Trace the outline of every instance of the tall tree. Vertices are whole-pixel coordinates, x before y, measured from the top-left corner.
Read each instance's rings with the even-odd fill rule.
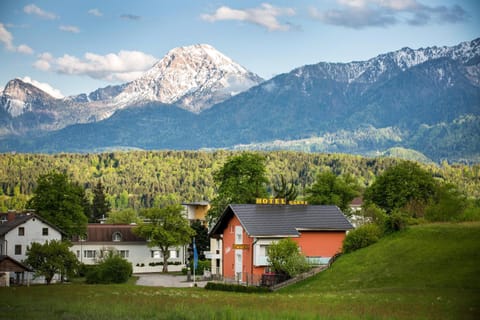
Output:
[[[347,213],[349,210],[349,204],[359,193],[359,187],[356,182],[352,178],[336,175],[330,171],[325,171],[317,175],[316,180],[313,185],[305,190],[306,195],[306,199],[310,204],[331,205],[337,205],[342,211]]]
[[[56,240],[50,240],[52,241],[47,241],[43,244],[35,242],[27,249],[27,257],[24,262],[35,270],[35,274],[38,276],[44,276],[47,284],[49,285],[55,274],[59,274],[63,277],[65,275],[70,276],[74,274],[78,266],[78,261],[74,253],[69,250],[69,243]]]
[[[286,201],[287,202],[296,199],[298,195],[298,191],[293,182],[292,182],[289,187],[288,185],[285,178],[282,174],[281,176],[281,180],[279,185],[275,185],[273,186],[274,192],[274,197],[277,198],[285,199]]]
[[[106,218],[111,209],[110,204],[106,199],[104,188],[100,180],[93,189],[93,196],[94,194],[93,200],[91,214],[89,222],[98,222],[99,219]]]
[[[256,198],[268,196],[267,188],[268,181],[265,163],[265,159],[262,155],[254,153],[242,153],[241,155],[230,157],[220,170],[214,174],[214,181],[218,187],[217,191],[217,195],[212,201],[212,207],[209,211],[209,219],[211,223],[218,218],[228,204],[236,203],[237,204],[246,204],[255,203]]]
[[[364,195],[364,199],[366,203],[373,203],[384,210],[389,214],[395,209],[402,208],[413,201],[417,203],[422,203],[426,205],[434,195],[436,190],[436,182],[430,173],[423,169],[416,163],[406,161],[394,166],[386,169],[375,181],[371,186],[367,188]]]
[[[85,205],[86,205],[84,189],[76,183],[70,182],[65,174],[53,172],[40,176],[38,181],[38,185],[33,196],[28,203],[28,207],[34,209],[38,215],[42,217],[59,228],[69,237],[76,235],[80,235],[85,233],[88,219],[84,212],[86,211]]]
[[[194,234],[195,239],[196,247],[198,251],[200,260],[204,260],[205,258],[205,252],[209,251],[210,245],[210,239],[208,235],[208,230],[202,222],[198,220],[194,220],[191,224],[192,229],[195,231],[195,236]],[[193,243],[193,241],[190,242]]]
[[[183,209],[181,205],[169,205],[162,208],[155,208],[145,209],[139,214],[148,222],[143,222],[133,229],[134,233],[143,238],[148,239],[148,247],[158,247],[162,253],[163,259],[163,272],[168,272],[168,260],[170,256],[170,248],[172,247],[181,246],[189,243],[195,232],[190,226],[189,222],[182,214]]]

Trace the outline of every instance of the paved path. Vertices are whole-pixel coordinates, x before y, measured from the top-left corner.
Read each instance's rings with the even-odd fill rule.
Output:
[[[139,277],[136,283],[137,285],[148,286],[175,287],[193,287],[193,282],[187,282],[187,276],[181,276],[171,275],[159,273],[151,273],[147,274],[134,274]],[[196,281],[197,287],[203,287],[206,285],[207,281]]]

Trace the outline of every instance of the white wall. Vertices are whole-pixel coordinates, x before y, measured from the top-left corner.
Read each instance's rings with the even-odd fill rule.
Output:
[[[4,242],[0,244],[2,248],[0,250],[2,255],[7,255],[20,262],[26,259],[27,248],[34,242],[43,244],[47,241],[56,240],[61,240],[62,236],[60,232],[54,228],[38,219],[36,216],[30,219],[11,230],[5,235]],[[33,280],[25,280],[31,283],[45,283],[44,277],[38,277],[33,279],[33,273],[25,272],[25,279],[31,279]],[[15,246],[21,245],[21,254],[15,254]],[[53,283],[60,280],[60,276],[56,274],[52,280]],[[19,235],[19,228],[24,228],[24,235]],[[43,235],[43,228],[48,228],[48,235]]]
[[[70,249],[77,257],[78,260],[83,263],[88,265],[98,263],[101,256],[101,252],[107,250],[113,250],[119,253],[124,253],[124,258],[128,261],[132,263],[134,273],[155,272],[161,272],[163,267],[164,266],[158,265],[153,267],[148,265],[151,263],[163,262],[163,257],[160,255],[152,257],[152,251],[159,251],[158,248],[149,248],[146,243],[99,243],[77,242]],[[168,267],[169,271],[180,271],[183,266],[184,268],[184,248],[180,246],[175,248],[170,248],[171,251],[178,252],[177,257],[170,256],[172,257],[167,261],[180,263],[180,265],[169,265]],[[95,257],[86,257],[86,252],[87,254],[95,252]],[[128,252],[128,256],[126,256],[127,250]]]
[[[43,244],[48,240],[61,240],[62,236],[61,233],[47,224],[43,223],[40,219],[34,217],[32,218],[8,232],[5,236],[5,242],[6,252],[4,254],[9,256],[18,261],[22,262],[26,257],[27,248],[31,243],[35,242]],[[21,254],[15,254],[15,245],[21,245]],[[22,227],[24,228],[24,235],[20,237],[18,229]],[[48,228],[48,236],[42,235],[43,228]]]
[[[222,240],[220,239],[210,238],[210,252],[205,252],[205,255],[207,259],[211,259],[211,268],[212,274],[221,275],[222,273]]]

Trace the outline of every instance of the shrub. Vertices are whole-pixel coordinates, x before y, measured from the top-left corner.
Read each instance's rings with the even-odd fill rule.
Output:
[[[384,223],[384,232],[388,234],[389,233],[400,231],[406,228],[408,224],[409,217],[405,214],[396,209],[388,216]]]
[[[234,284],[229,284],[212,282],[208,282],[205,287],[205,289],[209,290],[226,291],[234,292],[253,293],[264,293],[271,292],[270,288],[264,287],[250,286],[246,286]]]
[[[310,267],[305,257],[300,253],[299,249],[298,244],[289,238],[285,238],[273,244],[268,247],[268,255],[270,263],[272,267],[277,273],[284,274],[288,275],[289,277],[293,277],[303,272],[307,271]]]
[[[199,260],[198,263],[195,273],[197,275],[203,275],[205,270],[209,270],[211,267],[211,261],[209,260]],[[190,270],[192,270],[192,275],[193,273],[193,261],[190,261],[189,266]],[[182,268],[182,274],[186,275],[188,271],[187,268]]]
[[[368,246],[376,242],[381,238],[382,234],[382,230],[378,225],[374,224],[367,224],[349,232],[343,242],[342,252],[348,253]]]
[[[452,185],[448,184],[444,184],[437,187],[435,196],[433,200],[430,205],[426,207],[425,217],[427,220],[436,222],[439,221],[456,221],[460,220],[465,210],[468,206],[468,202],[465,196],[460,192]]]
[[[96,265],[88,265],[81,263],[79,266],[77,273],[77,276],[80,277],[86,277],[86,276],[90,271],[96,267]]]
[[[110,252],[108,256],[99,264],[89,271],[86,276],[86,283],[99,283],[103,284],[114,283],[123,283],[128,281],[133,272],[131,263],[126,260],[117,254]]]

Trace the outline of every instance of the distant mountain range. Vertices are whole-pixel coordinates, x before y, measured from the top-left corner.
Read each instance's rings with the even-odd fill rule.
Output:
[[[309,151],[354,153],[368,155],[404,155],[433,160],[480,162],[480,38],[451,47],[436,47],[414,50],[407,48],[380,55],[367,61],[344,63],[321,63],[303,66],[265,81],[206,44],[174,49],[137,80],[121,85],[99,89],[91,93],[60,99],[54,98],[33,85],[16,78],[7,84],[0,98],[0,151],[39,152],[89,152],[123,148],[158,149],[198,149],[221,148],[258,150],[289,149]]]

